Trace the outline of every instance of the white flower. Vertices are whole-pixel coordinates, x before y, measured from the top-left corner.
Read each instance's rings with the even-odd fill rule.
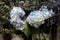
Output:
[[[36,27],[37,29],[40,25],[44,24],[44,20],[45,20],[53,16],[54,14],[54,13],[51,9],[50,11],[46,8],[48,7],[45,7],[41,10],[39,10],[31,12],[27,18],[27,22],[32,26]]]
[[[44,19],[42,14],[41,11],[37,10],[38,11],[34,11],[30,13],[30,14],[27,18],[27,22],[32,26],[38,27],[39,26],[44,23]],[[42,22],[42,20],[43,20],[43,21]]]
[[[18,30],[23,30],[25,22],[23,20],[22,21],[20,17],[22,17],[26,14],[25,13],[21,7],[13,7],[13,8],[10,13],[10,19],[11,17],[10,21],[12,25],[13,24],[14,27]]]

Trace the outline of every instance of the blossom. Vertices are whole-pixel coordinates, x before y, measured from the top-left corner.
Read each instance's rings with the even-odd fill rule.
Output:
[[[43,21],[53,16],[54,14],[54,13],[52,9],[50,10],[46,9],[48,8],[44,6],[45,8],[44,7],[41,11],[41,9],[36,11],[32,11],[27,18],[27,21],[31,26],[38,27],[46,22]]]
[[[10,13],[10,16],[11,20],[10,18],[10,23],[13,24],[14,27],[18,30],[23,30],[25,22],[22,20],[21,19],[25,14],[25,13],[21,7],[13,7],[13,8]]]

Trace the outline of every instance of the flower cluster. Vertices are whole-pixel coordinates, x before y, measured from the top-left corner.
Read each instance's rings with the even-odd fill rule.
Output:
[[[45,20],[53,16],[54,14],[53,10],[51,9],[52,10],[48,10],[46,6],[44,6],[40,8],[40,10],[33,11],[30,13],[25,21],[21,20],[21,19],[25,14],[25,12],[19,7],[13,7],[13,8],[10,13],[10,19],[11,17],[10,21],[12,25],[13,24],[14,27],[18,30],[23,30],[24,29],[24,25],[26,21],[27,22],[32,26],[36,27],[37,28],[41,25],[45,23],[44,20]]]
[[[27,21],[31,26],[38,27],[42,24],[44,24],[44,20],[45,20],[53,16],[54,14],[54,13],[51,8],[51,10],[48,10],[46,7],[41,10],[39,10],[31,12],[27,18]]]
[[[10,13],[10,16],[11,20],[10,18],[10,23],[13,24],[14,27],[18,30],[23,30],[25,22],[22,20],[21,19],[25,14],[25,13],[21,7],[13,7],[13,8]]]

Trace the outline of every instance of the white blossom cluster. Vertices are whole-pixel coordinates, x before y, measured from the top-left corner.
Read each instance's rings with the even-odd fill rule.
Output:
[[[36,27],[37,28],[42,24],[46,23],[43,21],[53,16],[54,14],[53,10],[51,9],[52,10],[48,10],[46,6],[43,7],[45,8],[41,7],[40,10],[33,11],[30,13],[25,21],[21,20],[21,19],[25,14],[25,13],[21,7],[13,7],[13,8],[10,13],[10,19],[11,17],[10,21],[11,25],[12,23],[14,27],[18,30],[23,30],[24,29],[24,25],[26,21],[32,26]],[[41,11],[41,9],[42,9],[42,10]]]
[[[10,16],[11,20],[10,18],[10,23],[13,24],[14,27],[18,30],[23,30],[25,22],[22,20],[21,19],[25,14],[25,13],[21,7],[13,7],[13,8],[10,13]]]
[[[36,27],[36,28],[40,26],[42,24],[44,24],[44,20],[45,20],[53,16],[54,14],[54,13],[51,8],[50,12],[46,7],[41,10],[39,10],[31,12],[27,18],[27,22],[32,26]]]

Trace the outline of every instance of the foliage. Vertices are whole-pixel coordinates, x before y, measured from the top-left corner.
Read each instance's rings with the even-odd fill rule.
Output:
[[[11,26],[9,20],[10,19],[9,14],[10,16],[9,11],[11,10],[12,6],[13,5],[9,2],[0,2],[0,25],[3,25],[1,26],[0,27],[1,28],[2,27],[5,28],[5,26],[10,27]],[[5,32],[4,31],[4,29],[1,29],[0,32]],[[3,31],[1,31],[1,30],[2,30]]]
[[[29,26],[28,28],[28,23],[26,21],[24,28],[24,32],[28,39],[28,37],[29,37],[31,32],[30,31]]]
[[[24,10],[26,14],[24,15],[27,16],[28,16],[30,12],[34,11],[32,10]]]

